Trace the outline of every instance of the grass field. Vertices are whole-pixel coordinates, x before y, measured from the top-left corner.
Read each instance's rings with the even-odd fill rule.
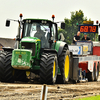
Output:
[[[93,96],[84,98],[74,99],[77,100],[100,100],[100,95],[96,96]]]

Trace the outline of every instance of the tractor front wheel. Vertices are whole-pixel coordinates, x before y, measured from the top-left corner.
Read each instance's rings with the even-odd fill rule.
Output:
[[[41,83],[52,84],[54,84],[56,81],[57,73],[58,69],[58,65],[57,56],[56,54],[49,53],[45,53],[41,56],[40,69],[40,79]]]
[[[13,71],[13,69],[11,65],[11,60],[12,54],[8,52],[1,52],[0,55],[0,81],[3,82],[10,82],[10,83],[14,82]]]
[[[28,81],[26,74],[26,71],[25,70],[21,70],[15,69],[14,76],[15,81],[19,81],[26,82]]]

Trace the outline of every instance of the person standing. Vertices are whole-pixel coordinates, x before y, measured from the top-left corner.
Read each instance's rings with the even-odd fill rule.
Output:
[[[75,44],[75,42],[80,40],[80,30],[79,32],[78,30],[77,35],[74,36],[73,40],[73,44]]]

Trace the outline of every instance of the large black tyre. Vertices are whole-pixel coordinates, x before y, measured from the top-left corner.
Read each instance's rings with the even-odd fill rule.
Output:
[[[22,70],[15,69],[14,73],[14,77],[15,81],[19,81],[26,82],[28,81],[26,74],[26,71]]]
[[[58,79],[61,83],[67,83],[69,81],[69,77],[70,63],[70,58],[69,60],[70,56],[70,53],[67,47],[64,47],[64,48],[60,56],[59,57],[59,66],[61,74],[61,76],[60,80]]]
[[[57,55],[56,54],[48,53],[44,53],[43,55],[42,53],[40,64],[40,79],[41,83],[50,84],[54,84],[56,81],[57,74],[58,70],[58,66]]]
[[[95,63],[94,65],[93,72],[88,72],[86,75],[86,76],[88,79],[88,81],[94,81],[95,77]]]
[[[99,76],[99,63],[98,61],[97,70],[95,67],[95,72],[94,81],[97,81]]]
[[[13,71],[13,69],[11,65],[11,60],[12,54],[8,52],[4,52],[6,51],[0,53],[0,81],[3,82],[10,82],[10,83],[14,82]]]

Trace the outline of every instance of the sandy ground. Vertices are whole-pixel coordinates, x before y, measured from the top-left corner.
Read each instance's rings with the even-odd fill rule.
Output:
[[[71,100],[82,97],[81,98],[89,96],[98,95],[100,95],[100,76],[98,82],[87,82],[83,83],[71,84],[63,84],[47,85],[48,88],[47,99],[48,100]],[[0,100],[40,100],[42,85],[38,83],[39,84],[31,83],[21,83],[17,82],[15,83],[0,83]]]

